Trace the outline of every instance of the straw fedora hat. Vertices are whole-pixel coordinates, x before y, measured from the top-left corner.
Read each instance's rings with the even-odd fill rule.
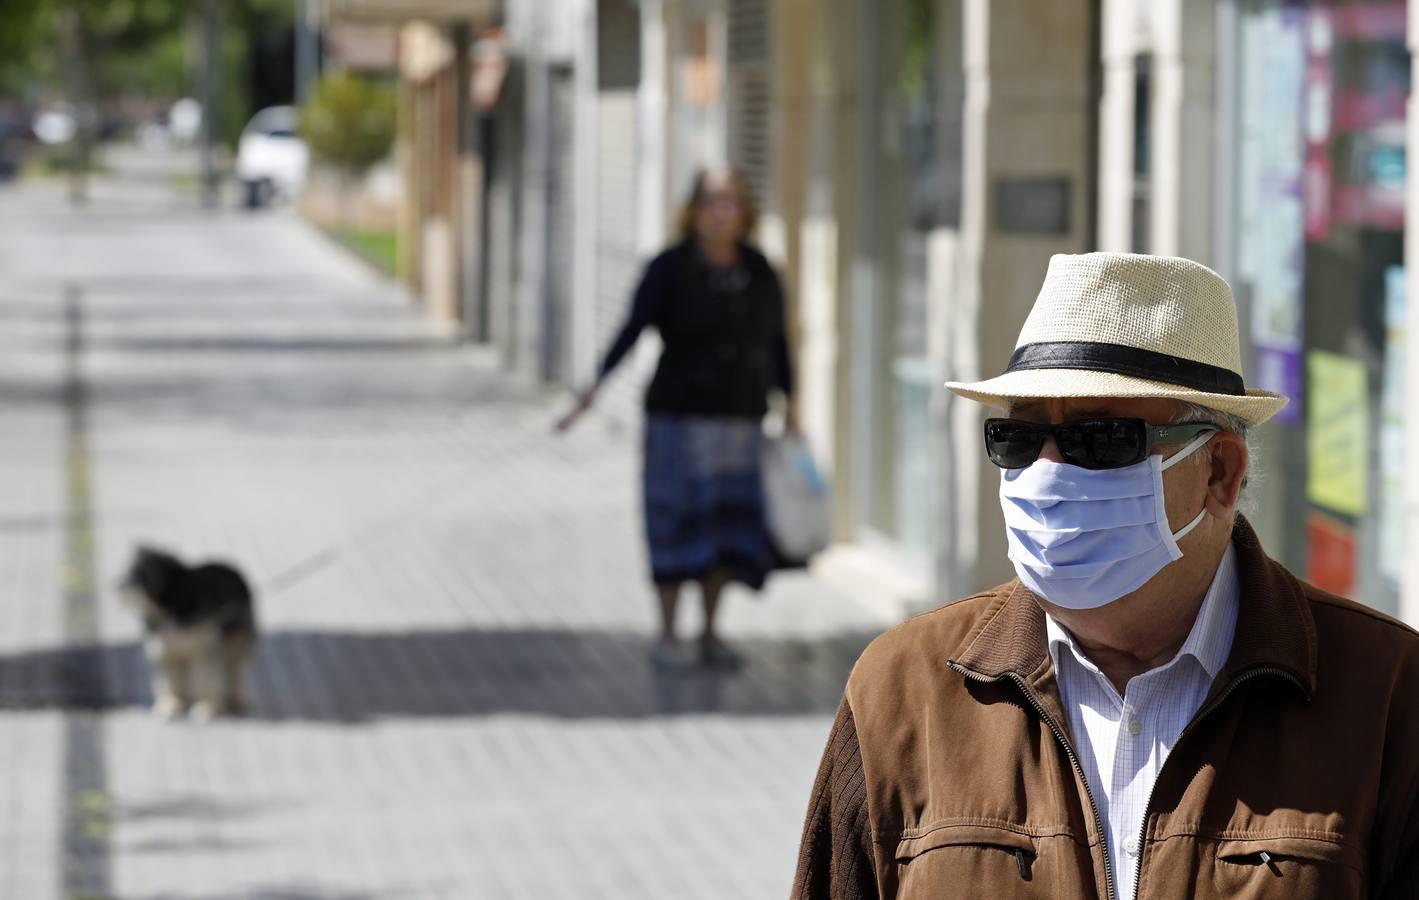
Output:
[[[1246,388],[1242,376],[1237,314],[1232,291],[1224,279],[1206,266],[1183,258],[1103,252],[1053,255],[1041,291],[1022,329],[1004,374],[975,383],[948,382],[946,386],[960,396],[1005,409],[1016,398],[1121,397],[1177,399],[1232,414],[1254,426],[1267,420],[1289,401],[1282,395]]]

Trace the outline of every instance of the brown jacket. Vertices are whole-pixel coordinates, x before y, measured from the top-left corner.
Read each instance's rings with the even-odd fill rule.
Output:
[[[1240,518],[1234,533],[1240,583],[1240,611],[1230,659],[1160,771],[1146,814],[1138,881],[1139,900],[1419,898],[1419,635],[1386,616],[1303,583],[1265,555],[1251,528]],[[1046,640],[1043,614],[1030,591],[1015,582],[918,617],[880,637],[865,651],[849,680],[810,801],[793,897],[808,898],[1111,898],[1113,891],[1098,820],[1071,745]]]

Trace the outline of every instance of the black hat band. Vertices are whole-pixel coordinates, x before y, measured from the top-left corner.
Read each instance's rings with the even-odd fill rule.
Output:
[[[1224,368],[1146,349],[1101,342],[1065,342],[1030,343],[1017,348],[1011,356],[1006,372],[1040,369],[1073,369],[1105,372],[1156,381],[1209,393],[1246,396],[1243,378],[1239,374]]]

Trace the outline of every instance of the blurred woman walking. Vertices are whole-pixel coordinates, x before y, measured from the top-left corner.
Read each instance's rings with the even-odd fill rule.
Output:
[[[785,326],[785,300],[780,280],[765,257],[747,243],[757,216],[744,177],[731,170],[700,172],[681,216],[681,240],[650,262],[634,295],[631,312],[600,367],[598,378],[558,426],[566,430],[593,404],[600,386],[622,360],[648,325],[658,330],[663,346],[656,373],[645,396],[644,514],[651,572],[660,600],[661,633],[651,655],[657,666],[685,668],[697,658],[676,635],[676,613],[683,584],[699,584],[704,609],[704,627],[698,642],[698,661],[707,666],[735,666],[740,658],[717,636],[716,623],[722,589],[732,580],[760,590],[777,559],[766,528],[760,473],[762,425],[771,391],[782,391],[788,410],[787,429],[797,431],[791,411],[792,372]]]

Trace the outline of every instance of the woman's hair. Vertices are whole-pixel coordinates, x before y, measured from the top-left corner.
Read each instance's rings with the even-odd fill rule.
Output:
[[[744,238],[753,234],[757,224],[759,212],[750,185],[742,173],[733,168],[721,169],[711,169],[705,168],[698,171],[695,176],[690,196],[681,209],[678,218],[678,231],[682,239],[688,239],[694,236],[694,217],[709,190],[709,180],[714,175],[727,175],[741,202],[744,224]]]

